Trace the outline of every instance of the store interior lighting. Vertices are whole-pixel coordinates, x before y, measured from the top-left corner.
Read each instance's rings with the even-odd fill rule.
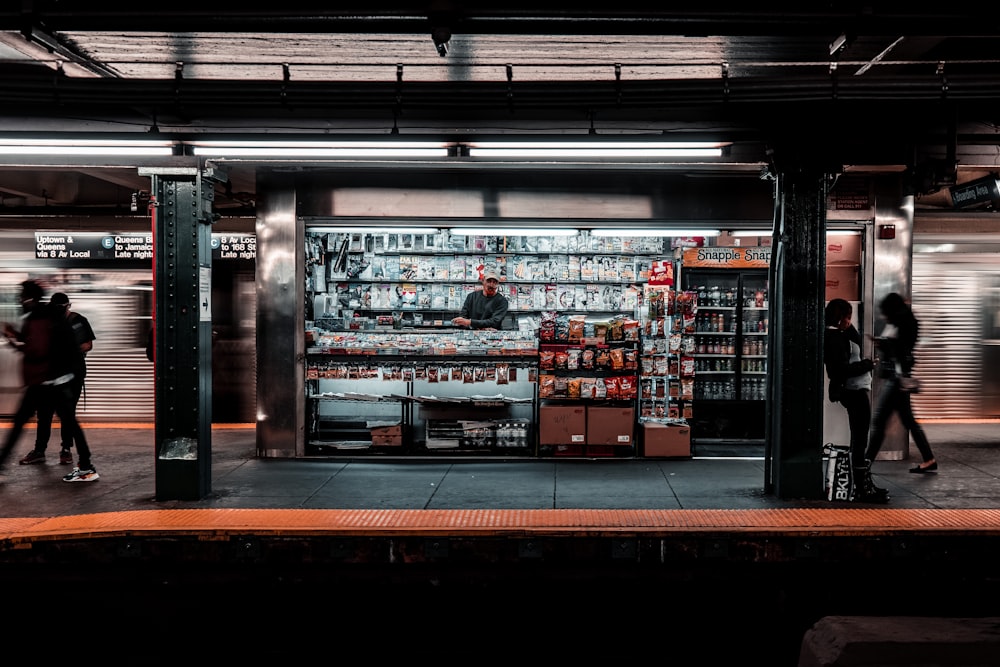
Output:
[[[512,228],[490,227],[458,227],[450,229],[450,234],[460,236],[573,236],[577,235],[578,231],[574,229],[560,228]]]
[[[676,229],[652,228],[620,229],[611,228],[607,229],[594,229],[590,232],[592,236],[599,237],[715,237],[720,236],[720,230],[714,229]]]
[[[740,230],[732,230],[729,232],[731,236],[738,237],[753,237],[772,236],[772,230],[768,229],[742,229]]]
[[[174,142],[167,140],[89,139],[62,139],[4,138],[0,137],[0,155],[46,155],[69,156],[121,156],[154,157],[170,156],[174,154]]]
[[[308,227],[306,231],[313,233],[378,233],[427,234],[435,234],[440,232],[440,229],[432,227],[394,227],[390,226],[377,228],[373,227],[343,226],[345,227],[331,226],[325,226],[323,227]]]

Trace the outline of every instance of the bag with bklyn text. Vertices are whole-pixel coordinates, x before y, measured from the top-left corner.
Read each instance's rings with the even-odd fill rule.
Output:
[[[853,472],[850,449],[848,446],[827,443],[824,447],[824,454],[827,458],[825,482],[825,488],[827,500],[834,501],[850,501],[853,493]]]

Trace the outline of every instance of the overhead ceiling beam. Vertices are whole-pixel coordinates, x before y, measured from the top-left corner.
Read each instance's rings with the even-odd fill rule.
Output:
[[[899,35],[1000,34],[1000,23],[966,10],[936,7],[932,13],[918,7],[845,9],[803,8],[801,3],[772,2],[758,9],[733,9],[733,2],[706,2],[684,9],[649,10],[648,3],[616,3],[613,10],[568,9],[564,6],[546,7],[544,3],[516,6],[501,4],[471,8],[442,4],[443,12],[452,17],[452,34],[570,34],[593,35],[615,34],[730,35],[823,35],[832,38],[849,25],[855,34]],[[132,31],[181,32],[204,31],[276,33],[296,32],[429,34],[427,11],[436,4],[418,5],[399,3],[367,10],[316,10],[311,3],[284,2],[276,10],[252,10],[189,2],[172,2],[149,10],[130,2],[108,2],[94,3],[68,0],[59,3],[28,5],[29,9],[0,10],[0,29],[22,30],[26,20],[49,31]]]

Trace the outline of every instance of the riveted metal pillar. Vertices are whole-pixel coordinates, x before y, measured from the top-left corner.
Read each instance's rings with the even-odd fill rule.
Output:
[[[212,359],[211,354],[211,234],[213,187],[212,172],[196,168],[139,170],[152,177],[151,198],[154,243],[156,500],[195,500],[203,498],[211,492]]]
[[[772,290],[772,356],[769,360],[770,382],[768,437],[770,469],[773,473],[775,494],[782,498],[822,498],[824,489],[822,459],[824,379],[823,370],[823,315],[825,294],[826,226],[826,175],[814,169],[796,170],[778,173],[775,202],[776,228],[771,268]]]

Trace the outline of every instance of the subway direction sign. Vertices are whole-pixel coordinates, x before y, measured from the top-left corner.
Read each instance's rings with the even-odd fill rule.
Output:
[[[62,260],[68,262],[91,260],[124,261],[151,261],[153,257],[153,238],[151,233],[47,232],[35,232],[35,259]],[[254,234],[235,234],[213,233],[211,238],[212,260],[254,260],[256,256],[256,238]]]
[[[950,194],[952,199],[953,207],[957,209],[984,206],[988,208],[997,208],[1000,204],[1000,182],[995,174],[985,177],[950,187]]]
[[[213,260],[224,260],[229,259],[238,260],[252,260],[256,258],[256,238],[254,234],[221,234],[212,233],[211,243]]]

